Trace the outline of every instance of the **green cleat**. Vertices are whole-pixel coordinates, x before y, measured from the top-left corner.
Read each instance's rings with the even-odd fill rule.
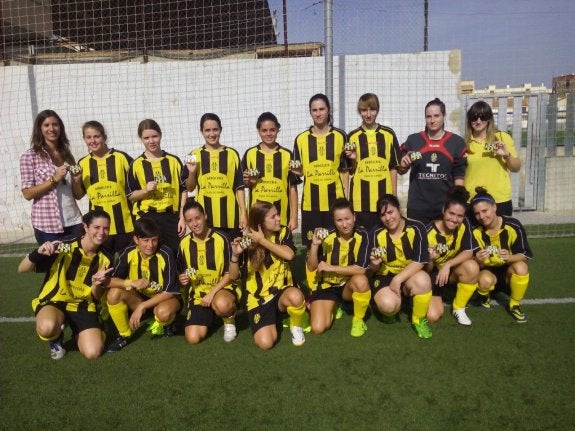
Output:
[[[343,312],[342,308],[338,305],[337,304],[336,308],[333,313],[333,318],[334,320],[338,320],[342,318],[343,314]]]
[[[351,336],[354,337],[360,337],[364,335],[367,330],[367,326],[363,319],[358,319],[354,318],[352,319]]]
[[[432,337],[432,333],[428,322],[426,318],[421,318],[418,323],[412,323],[412,327],[415,331],[420,339],[428,339]]]
[[[163,336],[164,334],[164,325],[155,320],[147,327],[146,332],[150,332],[153,336]]]

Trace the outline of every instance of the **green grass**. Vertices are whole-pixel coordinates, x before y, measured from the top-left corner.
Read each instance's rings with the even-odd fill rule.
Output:
[[[306,344],[300,348],[292,347],[287,330],[276,347],[265,353],[255,347],[243,316],[238,340],[229,344],[223,342],[221,328],[199,346],[187,346],[182,336],[154,341],[144,334],[119,354],[108,354],[96,361],[87,361],[74,351],[58,362],[50,360],[47,346],[36,338],[33,323],[0,323],[0,429],[47,430],[107,429],[138,430],[158,429],[237,430],[380,430],[411,429],[442,430],[455,427],[462,430],[497,429],[530,430],[571,429],[575,418],[573,358],[575,343],[571,322],[575,304],[524,306],[530,322],[524,325],[514,323],[501,306],[489,311],[474,306],[467,311],[474,324],[470,328],[459,327],[449,315],[433,327],[432,340],[418,340],[403,314],[400,324],[384,325],[371,316],[366,336],[356,340],[349,336],[350,316],[344,316],[323,336],[308,335]],[[531,264],[532,283],[528,292],[528,298],[575,297],[574,269],[570,264],[575,238],[530,241],[536,257]],[[40,275],[15,274],[16,257],[0,259],[0,316],[31,316],[30,302],[41,282]],[[300,271],[303,258],[301,252],[296,267]]]

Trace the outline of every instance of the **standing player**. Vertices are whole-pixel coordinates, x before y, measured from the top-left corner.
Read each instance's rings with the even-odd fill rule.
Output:
[[[224,340],[229,343],[237,337],[235,322],[236,305],[237,299],[228,270],[231,251],[228,237],[207,225],[207,216],[202,206],[192,198],[188,198],[183,208],[184,219],[191,232],[181,240],[178,257],[179,279],[181,285],[188,288],[188,312],[185,327],[185,338],[191,344],[197,344],[204,339],[213,323],[215,316],[222,317],[224,324]]]
[[[309,247],[316,227],[333,228],[333,218],[330,207],[336,198],[348,197],[348,190],[350,162],[344,155],[344,145],[347,140],[345,132],[332,126],[331,121],[331,109],[329,99],[323,94],[316,94],[309,100],[309,111],[314,124],[307,130],[299,134],[295,139],[294,152],[294,159],[297,163],[301,163],[301,167],[293,169],[294,173],[304,176],[303,193],[301,206],[302,236],[302,244]]]
[[[332,204],[332,212],[335,229],[325,237],[322,234],[322,228],[317,228],[314,233],[306,261],[306,268],[311,274],[315,274],[315,282],[311,283],[310,314],[312,331],[317,334],[321,334],[331,327],[334,315],[337,311],[338,301],[342,299],[349,302],[353,302],[353,315],[351,331],[351,337],[362,337],[368,329],[364,320],[371,296],[369,283],[365,274],[368,263],[368,234],[364,229],[355,227],[355,215],[351,204],[346,198],[339,198]]]
[[[518,172],[521,168],[521,161],[518,157],[513,140],[510,135],[495,128],[493,113],[489,104],[483,101],[478,101],[471,106],[467,113],[467,127],[465,135],[465,140],[468,146],[467,167],[465,174],[465,185],[469,193],[473,193],[477,187],[481,186],[490,191],[497,204],[497,214],[511,216],[513,211],[510,172]]]
[[[145,148],[144,153],[135,159],[129,169],[127,177],[126,193],[130,201],[134,202],[134,209],[137,219],[144,217],[151,219],[158,225],[162,234],[162,242],[170,248],[175,255],[178,249],[179,237],[184,235],[186,229],[181,210],[182,201],[187,197],[187,193],[183,188],[180,180],[182,165],[177,157],[166,152],[161,149],[162,132],[157,122],[151,119],[141,121],[138,127],[138,134]]]
[[[108,348],[106,352],[118,352],[127,345],[133,332],[139,328],[147,311],[153,311],[154,321],[147,329],[154,335],[173,335],[172,327],[164,328],[173,322],[181,306],[181,297],[177,282],[176,261],[169,247],[159,244],[160,228],[154,221],[148,218],[143,218],[136,221],[133,239],[134,244],[125,249],[121,254],[111,279],[107,299],[109,312],[118,331],[119,335]],[[129,317],[129,309],[133,313]]]
[[[111,258],[100,249],[107,239],[110,226],[110,216],[101,210],[94,210],[85,214],[83,218],[84,235],[79,239],[70,242],[48,241],[27,255],[19,264],[18,271],[23,272],[33,271],[46,273],[44,282],[38,296],[31,303],[36,316],[36,331],[40,339],[50,342],[51,358],[57,360],[62,358],[66,352],[62,345],[64,324],[68,324],[73,332],[80,353],[88,359],[96,359],[102,354],[105,336],[97,309],[97,304],[110,280],[108,274],[111,270]]]
[[[446,111],[445,104],[437,98],[427,103],[425,110],[426,127],[424,131],[410,135],[401,147],[404,154],[401,160],[401,167],[398,173],[404,173],[411,168],[407,207],[407,216],[427,224],[441,215],[447,192],[452,185],[463,185],[466,165],[466,148],[465,143],[461,137],[444,129]]]
[[[201,148],[193,150],[189,155],[192,160],[187,160],[182,177],[185,181],[186,189],[191,192],[195,191],[197,200],[205,210],[211,227],[217,228],[227,234],[230,239],[239,235],[246,225],[246,218],[245,195],[239,155],[235,149],[223,145],[220,141],[222,126],[220,118],[214,113],[206,113],[200,119],[200,129],[206,143]]]
[[[280,128],[280,124],[275,115],[270,112],[263,112],[257,120],[257,128],[261,141],[259,145],[249,148],[242,159],[242,166],[244,183],[249,189],[249,208],[257,201],[264,201],[273,203],[278,210],[281,224],[286,226],[292,231],[298,228],[298,200],[297,185],[302,181],[289,170],[289,163],[293,157],[291,152],[277,143],[277,138]]]
[[[353,174],[350,187],[350,200],[356,212],[357,224],[369,230],[380,223],[376,208],[376,200],[372,197],[387,194],[397,195],[397,167],[401,158],[399,145],[395,133],[391,128],[380,125],[376,121],[380,106],[378,97],[372,93],[366,93],[359,98],[357,108],[362,120],[361,126],[349,133],[349,143],[354,147],[345,152],[346,156],[353,161]]]
[[[282,324],[281,315],[287,313],[290,318],[290,329],[293,345],[300,346],[306,342],[302,327],[303,316],[305,312],[305,302],[304,295],[295,285],[289,263],[295,256],[296,250],[290,229],[280,224],[280,218],[277,210],[271,203],[258,201],[250,209],[248,224],[244,238],[238,237],[232,243],[232,256],[230,260],[230,275],[234,280],[240,276],[240,255],[247,250],[246,289],[248,293],[247,308],[251,331],[256,345],[264,350],[272,349],[278,338],[278,326]]]
[[[130,165],[134,160],[124,152],[109,148],[107,144],[107,136],[103,125],[97,121],[88,121],[82,127],[83,139],[89,151],[88,155],[80,159],[78,163],[81,169],[79,173],[73,176],[73,183],[75,198],[79,199],[88,193],[90,210],[101,209],[107,212],[111,218],[110,234],[103,248],[112,255],[119,253],[131,243],[133,229],[132,204],[127,198],[125,190],[126,186],[126,176]]]
[[[518,220],[510,217],[497,215],[497,205],[493,197],[484,188],[478,187],[476,190],[477,194],[471,200],[472,210],[479,225],[472,231],[480,249],[474,255],[480,267],[478,292],[481,296],[483,306],[488,309],[491,307],[490,298],[490,292],[494,290],[496,286],[501,290],[510,289],[510,298],[507,310],[518,324],[527,322],[527,318],[522,309],[520,303],[525,295],[529,282],[528,259],[533,257],[524,228]]]
[[[395,195],[385,195],[377,201],[377,208],[383,226],[374,229],[370,234],[370,243],[372,247],[369,270],[374,274],[371,280],[373,299],[379,311],[383,314],[385,321],[391,323],[396,321],[396,316],[401,308],[403,295],[411,297],[413,302],[411,321],[412,327],[420,338],[424,339],[431,338],[432,333],[426,318],[432,296],[430,276],[423,270],[429,260],[427,239],[424,225],[417,221],[401,217],[399,202]]]
[[[431,273],[432,287],[432,296],[427,316],[429,323],[435,323],[442,317],[444,310],[442,293],[449,283],[457,283],[457,289],[452,308],[452,313],[459,324],[468,326],[472,323],[466,313],[466,306],[477,287],[479,268],[473,257],[476,246],[471,232],[471,228],[465,216],[468,206],[469,194],[463,186],[454,186],[449,190],[442,217],[430,223],[427,227],[427,233],[430,261],[427,265],[427,271]]]

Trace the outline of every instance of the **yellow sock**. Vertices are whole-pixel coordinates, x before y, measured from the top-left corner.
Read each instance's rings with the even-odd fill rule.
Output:
[[[529,283],[529,274],[523,275],[512,274],[510,278],[510,297],[509,306],[512,307],[519,304],[524,297]]]
[[[352,297],[354,308],[354,318],[359,320],[363,320],[365,316],[367,308],[369,304],[371,297],[371,291],[367,290],[366,292],[353,292]]]
[[[413,296],[412,323],[417,324],[419,323],[420,319],[424,318],[427,314],[432,296],[431,290],[430,292]]]
[[[487,290],[481,290],[479,286],[477,286],[477,290],[478,294],[483,296],[487,296],[496,288],[494,287],[496,286],[492,285],[488,287]]]
[[[128,305],[121,301],[117,304],[108,304],[108,309],[111,317],[118,331],[119,335],[125,337],[129,337],[133,334],[129,325],[128,310]]]
[[[471,297],[475,291],[477,287],[477,283],[472,284],[460,282],[457,282],[457,288],[456,295],[453,301],[453,309],[457,310],[465,308]]]
[[[58,339],[61,335],[61,330],[58,334],[48,338],[41,336],[38,333],[38,337],[43,341],[52,341]]]
[[[305,306],[305,300],[299,307],[289,306],[287,307],[287,311],[290,317],[290,327],[296,326],[301,327],[302,325],[303,316],[305,312],[306,307]]]

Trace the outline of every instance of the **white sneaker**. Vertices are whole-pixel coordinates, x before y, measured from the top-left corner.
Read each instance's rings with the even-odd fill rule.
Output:
[[[228,323],[224,323],[224,333],[223,338],[225,342],[229,342],[234,341],[237,336],[237,332],[235,324]]]
[[[290,327],[290,331],[292,335],[292,342],[294,346],[302,346],[305,342],[305,338],[304,333],[302,327],[296,326]]]
[[[466,313],[465,308],[461,309],[457,310],[453,309],[452,312],[453,315],[459,324],[466,326],[468,326],[472,324],[472,322],[469,318]]]
[[[50,355],[53,360],[57,360],[61,359],[65,356],[66,352],[66,351],[62,346],[61,342],[61,338],[58,339],[53,341],[50,341]]]

